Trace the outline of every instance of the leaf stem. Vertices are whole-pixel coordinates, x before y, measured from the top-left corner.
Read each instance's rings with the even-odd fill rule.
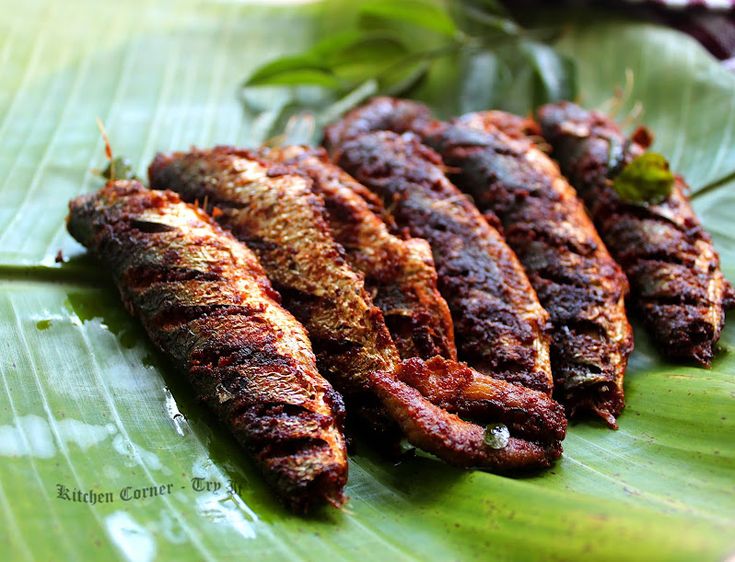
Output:
[[[735,171],[734,171],[710,182],[692,193],[690,197],[693,200],[727,185],[730,183],[735,181]]]

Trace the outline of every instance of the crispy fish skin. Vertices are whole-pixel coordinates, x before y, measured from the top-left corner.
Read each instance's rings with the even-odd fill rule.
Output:
[[[375,372],[370,375],[377,392],[393,415],[399,422],[410,442],[421,448],[438,456],[450,464],[466,467],[478,467],[502,473],[549,467],[553,460],[561,456],[561,446],[558,441],[546,446],[514,437],[509,438],[507,445],[499,449],[493,449],[485,442],[485,431],[481,426],[467,422],[435,405],[426,403],[419,391],[382,372]]]
[[[375,370],[391,371],[400,359],[379,309],[374,306],[364,288],[362,277],[349,266],[343,249],[333,240],[326,217],[323,199],[313,192],[311,179],[293,173],[285,166],[272,170],[251,151],[227,147],[217,147],[211,150],[199,150],[167,156],[159,154],[149,168],[152,186],[167,186],[189,201],[208,201],[218,209],[218,221],[255,252],[276,288],[282,296],[284,304],[307,328],[316,354],[320,371],[347,396],[369,392],[367,374]]]
[[[343,415],[342,399],[319,373],[305,329],[279,305],[279,299],[253,253],[222,230],[200,210],[181,201],[176,193],[150,191],[135,181],[111,182],[99,192],[71,200],[68,231],[111,271],[127,309],[142,322],[152,341],[188,378],[198,396],[220,419],[254,458],[275,491],[294,510],[301,513],[325,501],[337,506],[344,502],[343,488],[347,479],[346,445],[340,428]]]
[[[482,427],[459,419],[456,415],[437,406],[398,378],[402,363],[379,310],[372,303],[360,275],[353,271],[344,258],[342,249],[331,236],[322,199],[311,190],[311,181],[283,166],[270,167],[249,151],[225,147],[210,150],[157,156],[149,170],[153,185],[169,185],[190,200],[206,198],[217,207],[218,220],[254,248],[272,279],[283,290],[284,301],[305,324],[310,333],[322,370],[338,388],[343,389],[353,415],[363,418],[372,414],[378,427],[384,426],[386,416],[414,444],[454,464],[497,470],[507,465],[508,469],[545,467],[561,454],[559,434],[563,437],[565,426],[559,419],[561,407],[548,396],[526,389],[528,408],[537,408],[545,421],[514,441],[513,450],[497,449],[474,438],[483,433]],[[491,400],[505,392],[506,384],[475,372],[469,386],[457,363],[437,356],[429,363],[415,357],[414,369],[456,391],[474,411],[505,420],[516,415],[515,405],[497,407]],[[473,436],[472,447],[461,442],[461,435]],[[457,439],[447,439],[447,430]]]
[[[335,238],[345,249],[351,266],[365,274],[366,287],[373,297],[373,301],[381,310],[402,359],[417,357],[429,359],[437,355],[455,360],[457,356],[454,340],[453,325],[448,306],[437,288],[437,276],[430,247],[426,241],[416,238],[403,239],[393,235],[381,218],[372,209],[380,210],[382,203],[375,195],[330,161],[323,149],[310,149],[299,146],[268,150],[264,155],[267,159],[294,167],[305,173],[313,180],[315,190],[323,196],[331,230]]]
[[[564,439],[567,424],[563,408],[543,393],[481,374],[464,364],[435,357],[425,362],[414,359],[405,360],[395,372],[397,378],[417,390],[433,404],[447,411],[483,424],[501,419],[510,429],[514,435],[538,442],[553,443]]]
[[[433,119],[428,107],[417,102],[381,97],[373,100],[350,114],[326,133],[327,144],[334,145],[343,137],[355,136],[379,127],[399,132],[413,131],[439,153],[451,171],[450,178],[469,195],[492,223],[501,223],[506,241],[520,259],[542,305],[549,312],[554,329],[551,350],[551,359],[556,394],[567,406],[571,415],[584,411],[596,413],[612,427],[616,427],[615,418],[624,406],[623,377],[633,345],[632,332],[625,313],[626,278],[603,244],[575,192],[561,175],[556,165],[525,136],[523,119],[504,112],[484,112],[467,115],[448,124]]]
[[[434,120],[428,107],[423,104],[385,96],[373,97],[369,102],[346,113],[343,118],[325,128],[323,143],[331,155],[339,151],[340,147],[345,141],[356,138],[364,134],[382,130],[400,133],[420,131],[432,125]]]
[[[720,270],[719,257],[713,247],[711,239],[695,215],[687,196],[688,188],[681,177],[677,177],[671,194],[659,204],[636,205],[621,201],[611,182],[624,166],[646,150],[651,141],[650,134],[641,129],[629,140],[611,119],[567,102],[545,105],[537,112],[542,133],[553,148],[553,154],[584,200],[605,243],[627,275],[631,285],[633,302],[663,353],[674,359],[695,361],[703,366],[709,366],[724,323],[724,310],[734,304],[733,289]]]
[[[362,184],[379,194],[399,226],[408,228],[412,235],[427,240],[431,246],[439,278],[439,287],[452,312],[460,357],[483,373],[547,393],[551,393],[552,383],[549,359],[548,314],[541,306],[518,260],[497,230],[490,225],[471,202],[446,177],[441,159],[434,151],[421,144],[416,136],[408,134],[402,136],[388,131],[377,131],[341,141],[334,135],[330,144],[337,163]]]
[[[489,111],[466,115],[448,124],[438,122],[425,130],[424,140],[441,154],[444,161],[455,172],[449,176],[462,190],[471,195],[479,210],[495,214],[502,224],[506,241],[519,258],[544,308],[549,312],[553,328],[551,362],[556,394],[567,407],[571,415],[580,412],[591,412],[606,421],[610,427],[617,428],[615,419],[624,407],[623,379],[629,356],[633,349],[633,334],[625,312],[625,297],[628,291],[627,279],[604,245],[575,191],[561,174],[557,165],[526,136],[519,134],[520,118],[500,111]]]

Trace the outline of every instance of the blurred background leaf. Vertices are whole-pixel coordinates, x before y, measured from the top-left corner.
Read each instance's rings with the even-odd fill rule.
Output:
[[[279,86],[288,100],[274,126],[282,126],[295,112],[313,111],[319,124],[328,122],[320,114],[335,115],[335,103],[344,110],[346,95],[355,100],[354,92],[368,82],[376,84],[375,94],[412,96],[440,107],[440,113],[450,115],[495,105],[511,93],[519,106],[537,105],[551,101],[574,98],[576,91],[576,69],[572,60],[558,53],[541,39],[542,35],[556,37],[544,28],[544,34],[521,28],[498,2],[483,0],[405,0],[401,1],[363,0],[354,3],[326,2],[320,20],[325,23],[320,35],[327,37],[301,54],[271,61],[258,68],[244,81],[242,91],[247,108],[254,109],[249,101],[259,88]],[[304,86],[319,86],[319,93],[305,101],[300,94]]]

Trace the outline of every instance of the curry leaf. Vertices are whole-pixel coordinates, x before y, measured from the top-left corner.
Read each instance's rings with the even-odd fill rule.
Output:
[[[653,152],[646,152],[636,158],[626,165],[613,181],[613,185],[619,196],[626,201],[640,203],[656,203],[666,198],[671,192],[675,179],[664,156]]]
[[[494,0],[449,0],[449,10],[460,29],[471,35],[484,36],[498,33],[502,35],[514,36],[518,35],[520,28],[510,17],[504,7]]]
[[[121,180],[138,179],[134,172],[134,168],[130,160],[124,157],[119,156],[110,160],[106,168],[100,172],[101,177],[111,181],[114,180]]]
[[[249,86],[280,85],[313,85],[331,88],[337,87],[339,83],[330,68],[311,54],[286,57],[276,60],[261,67],[248,78],[244,85]]]
[[[391,0],[374,0],[361,6],[359,13],[362,18],[385,20],[413,25],[450,37],[454,37],[458,31],[454,22],[445,9],[433,3],[419,0],[406,0],[398,2]]]
[[[576,91],[576,70],[573,61],[568,57],[559,53],[548,45],[534,41],[528,40],[523,43],[522,49],[533,71],[534,78],[533,82],[534,86],[533,97],[535,106],[556,101],[573,99]]]
[[[354,29],[341,30],[336,33],[327,35],[315,43],[312,48],[307,51],[312,56],[323,61],[327,64],[334,57],[339,55],[343,50],[351,47],[362,40],[365,34],[362,31]]]
[[[336,99],[342,99],[352,90],[370,80],[377,84],[377,93],[395,95],[416,93],[420,98],[422,89],[444,94],[461,88],[466,78],[465,71],[474,72],[478,66],[471,63],[475,53],[482,51],[496,60],[495,70],[507,70],[512,76],[502,79],[502,87],[498,87],[498,75],[472,81],[476,84],[490,80],[492,84],[486,94],[479,96],[473,91],[472,98],[496,99],[509,90],[507,84],[521,78],[516,90],[526,90],[538,104],[575,95],[574,69],[570,59],[557,54],[547,45],[530,39],[497,2],[490,0],[379,0],[355,2],[352,19],[345,15],[346,6],[339,3],[339,23],[345,28],[329,31],[329,3],[325,9],[324,38],[300,55],[292,55],[267,64],[254,72],[244,84],[245,88],[269,86],[318,86],[325,90],[321,105],[313,105],[309,108],[319,112]],[[525,100],[526,92],[513,91],[512,96]],[[284,111],[293,105],[289,102],[282,106]],[[435,86],[438,79],[444,86]],[[468,106],[465,99],[459,106]],[[528,68],[533,69],[533,76],[529,75]]]
[[[378,78],[387,69],[403,61],[408,54],[409,50],[399,38],[380,33],[362,35],[334,55],[329,61],[334,73],[344,79],[349,80],[349,84],[358,83],[371,78]]]
[[[406,56],[408,50],[400,39],[383,32],[364,32],[349,31],[324,39],[302,54],[284,57],[266,64],[253,72],[243,85],[245,87],[255,87],[279,85],[286,86],[312,85],[332,89],[349,89],[356,84],[379,74],[383,70]]]

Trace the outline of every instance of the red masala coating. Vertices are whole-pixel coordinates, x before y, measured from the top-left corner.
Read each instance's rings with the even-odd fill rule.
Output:
[[[513,447],[496,449],[475,439],[485,431],[482,427],[462,420],[431,403],[396,377],[402,365],[396,348],[378,310],[365,290],[362,279],[344,259],[344,250],[331,236],[322,197],[313,191],[310,179],[283,165],[271,166],[249,151],[220,147],[211,150],[158,156],[149,171],[153,185],[169,185],[189,199],[207,200],[218,208],[218,219],[257,252],[270,277],[282,291],[286,305],[307,326],[324,375],[345,393],[351,414],[361,422],[385,427],[389,421],[414,444],[455,464],[496,470],[546,466],[561,453],[559,441],[565,430],[558,420],[559,405],[547,397],[540,398],[549,425],[556,425],[556,433],[540,428],[527,434],[529,441],[514,437]],[[494,406],[489,398],[500,382],[475,373],[479,382],[472,394],[466,394],[478,414],[502,420],[516,413]],[[427,364],[416,358],[412,368],[423,371],[425,377],[438,376],[448,379],[458,369],[452,361],[437,357]],[[462,434],[472,439],[471,445],[462,441]],[[448,430],[455,438],[447,440]],[[463,389],[458,378],[458,393]],[[527,399],[532,402],[538,393]]]
[[[360,182],[381,196],[399,226],[408,228],[413,236],[424,238],[430,243],[439,277],[439,287],[451,310],[461,358],[483,373],[545,392],[551,392],[552,384],[549,361],[548,315],[542,308],[517,259],[496,229],[489,225],[473,204],[446,178],[441,160],[437,154],[420,143],[417,137],[384,131],[364,134],[333,147],[339,164]]]
[[[434,358],[425,362],[414,359],[403,361],[396,373],[398,379],[415,388],[432,403],[452,413],[483,423],[487,423],[500,419],[509,427],[514,435],[540,442],[563,441],[567,424],[563,408],[549,398],[546,394],[504,381],[490,378],[475,371],[464,364]]]
[[[325,501],[337,506],[344,502],[343,488],[347,478],[346,446],[340,429],[343,410],[341,398],[319,374],[305,329],[279,305],[279,296],[272,288],[255,256],[199,210],[182,202],[175,193],[146,190],[139,182],[117,181],[96,193],[71,200],[68,231],[111,271],[127,310],[141,320],[151,340],[188,378],[199,399],[211,409],[253,457],[271,486],[293,510],[302,512]]]
[[[619,198],[611,182],[625,165],[645,151],[651,141],[650,134],[641,129],[628,140],[613,121],[599,113],[587,111],[574,104],[563,102],[544,106],[539,111],[539,122],[543,135],[553,147],[553,154],[584,200],[606,245],[627,275],[632,289],[632,304],[640,313],[663,353],[675,359],[692,360],[704,366],[710,365],[724,322],[726,309],[735,303],[732,286],[721,273],[718,256],[707,233],[694,213],[687,195],[688,189],[682,177],[677,177],[671,195],[658,204],[629,204]]]
[[[376,372],[370,375],[377,392],[391,413],[399,422],[410,442],[423,449],[440,457],[448,463],[461,466],[480,467],[498,472],[515,472],[532,468],[543,468],[551,466],[552,460],[561,456],[561,447],[558,441],[546,446],[514,437],[509,438],[507,445],[499,449],[490,448],[485,440],[485,430],[481,426],[467,422],[433,404],[426,405],[419,391],[382,372]]]
[[[623,379],[628,357],[632,350],[632,332],[625,313],[624,298],[628,288],[625,277],[602,243],[575,192],[561,175],[556,165],[531,142],[524,132],[526,120],[508,113],[493,111],[467,115],[448,124],[433,119],[427,106],[413,101],[388,98],[376,98],[347,115],[341,122],[328,130],[326,137],[328,144],[373,129],[384,128],[399,132],[411,131],[419,135],[422,141],[438,151],[456,185],[473,197],[473,201],[492,223],[502,225],[505,240],[517,255],[552,322],[551,362],[556,394],[566,405],[572,416],[577,412],[594,412],[615,428],[615,418],[624,406]]]
[[[451,177],[459,187],[472,196],[480,210],[496,214],[502,224],[506,240],[521,261],[543,307],[549,312],[553,328],[551,359],[556,394],[572,414],[590,412],[602,418],[612,427],[617,427],[615,419],[624,406],[623,379],[629,356],[633,349],[633,335],[625,311],[625,297],[628,291],[627,279],[604,245],[577,194],[561,174],[556,164],[518,130],[523,120],[503,112],[492,111],[466,115],[447,125],[437,123],[425,138],[426,142],[437,149],[448,166],[455,170]]]
[[[437,275],[429,245],[425,240],[414,238],[403,239],[391,234],[387,226],[374,210],[383,215],[382,202],[371,192],[330,161],[323,150],[293,146],[281,149],[270,149],[264,154],[267,159],[295,167],[313,180],[315,189],[324,199],[331,231],[337,241],[345,248],[350,264],[365,275],[365,284],[375,303],[382,311],[386,323],[402,358],[420,357],[426,359],[439,355],[449,359],[456,359],[453,326],[448,306],[437,288]]]

